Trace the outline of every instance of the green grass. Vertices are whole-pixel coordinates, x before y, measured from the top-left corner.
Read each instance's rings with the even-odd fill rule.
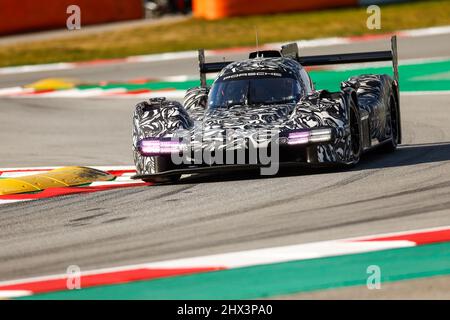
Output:
[[[0,46],[0,66],[7,66],[68,61],[79,61],[95,59],[117,58],[132,55],[188,50],[200,48],[222,48],[251,45],[255,44],[254,27],[258,29],[260,43],[264,43],[323,37],[384,33],[403,29],[427,27],[450,24],[450,0],[437,0],[435,1],[423,1],[383,6],[381,11],[382,25],[381,30],[368,30],[366,26],[367,13],[365,8],[338,9],[315,12],[295,13],[233,18],[216,21],[209,21],[194,19],[167,24],[138,27],[76,37],[64,38],[20,44]]]

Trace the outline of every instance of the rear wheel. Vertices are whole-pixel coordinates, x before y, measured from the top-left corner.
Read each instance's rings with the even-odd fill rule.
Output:
[[[389,141],[382,147],[382,151],[387,152],[391,152],[395,151],[398,145],[399,139],[399,124],[398,109],[396,99],[391,94],[389,105],[389,115],[387,120],[387,124],[389,129],[390,135]]]
[[[349,145],[350,149],[349,151],[350,155],[348,161],[349,159],[348,165],[353,166],[359,162],[362,151],[362,145],[361,126],[361,122],[357,108],[353,99],[351,99],[350,106],[349,127],[350,125],[350,141]]]

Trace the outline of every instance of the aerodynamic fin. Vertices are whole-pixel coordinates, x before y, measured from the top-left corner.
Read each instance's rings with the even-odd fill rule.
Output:
[[[231,61],[218,62],[206,63],[205,60],[205,56],[204,49],[199,49],[198,52],[199,63],[200,79],[201,85],[202,87],[206,87],[206,74],[208,73],[212,73],[219,72],[226,66],[231,63],[233,62]]]

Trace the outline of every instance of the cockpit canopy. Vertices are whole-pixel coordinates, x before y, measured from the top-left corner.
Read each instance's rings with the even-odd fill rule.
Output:
[[[217,108],[227,108],[238,105],[247,106],[269,105],[274,104],[294,103],[298,102],[302,94],[302,90],[297,79],[291,76],[275,71],[257,71],[253,72],[245,72],[228,75],[218,79],[214,83],[210,91],[208,102],[208,108],[214,109]]]

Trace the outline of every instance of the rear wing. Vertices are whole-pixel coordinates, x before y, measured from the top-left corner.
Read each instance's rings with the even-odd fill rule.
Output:
[[[385,51],[378,51],[366,52],[343,54],[320,55],[314,56],[297,57],[297,61],[303,66],[308,66],[331,65],[337,64],[358,63],[370,62],[385,61],[392,61],[393,67],[394,79],[398,82],[399,78],[398,71],[398,63],[397,40],[397,36],[391,36],[391,50]]]
[[[399,79],[398,68],[397,38],[395,35],[391,37],[391,50],[383,51],[364,52],[344,54],[334,54],[326,55],[306,56],[300,57],[298,53],[298,48],[297,43],[293,43],[283,46],[280,52],[279,56],[290,57],[296,60],[303,66],[314,66],[340,64],[386,61],[392,61],[394,78],[398,84]],[[220,72],[225,67],[234,61],[206,63],[204,51],[202,48],[199,52],[199,65],[201,86],[206,88],[206,74]],[[265,51],[257,52],[257,54],[264,56]],[[274,51],[266,51],[271,56],[273,56]],[[253,52],[251,55],[255,56]]]

